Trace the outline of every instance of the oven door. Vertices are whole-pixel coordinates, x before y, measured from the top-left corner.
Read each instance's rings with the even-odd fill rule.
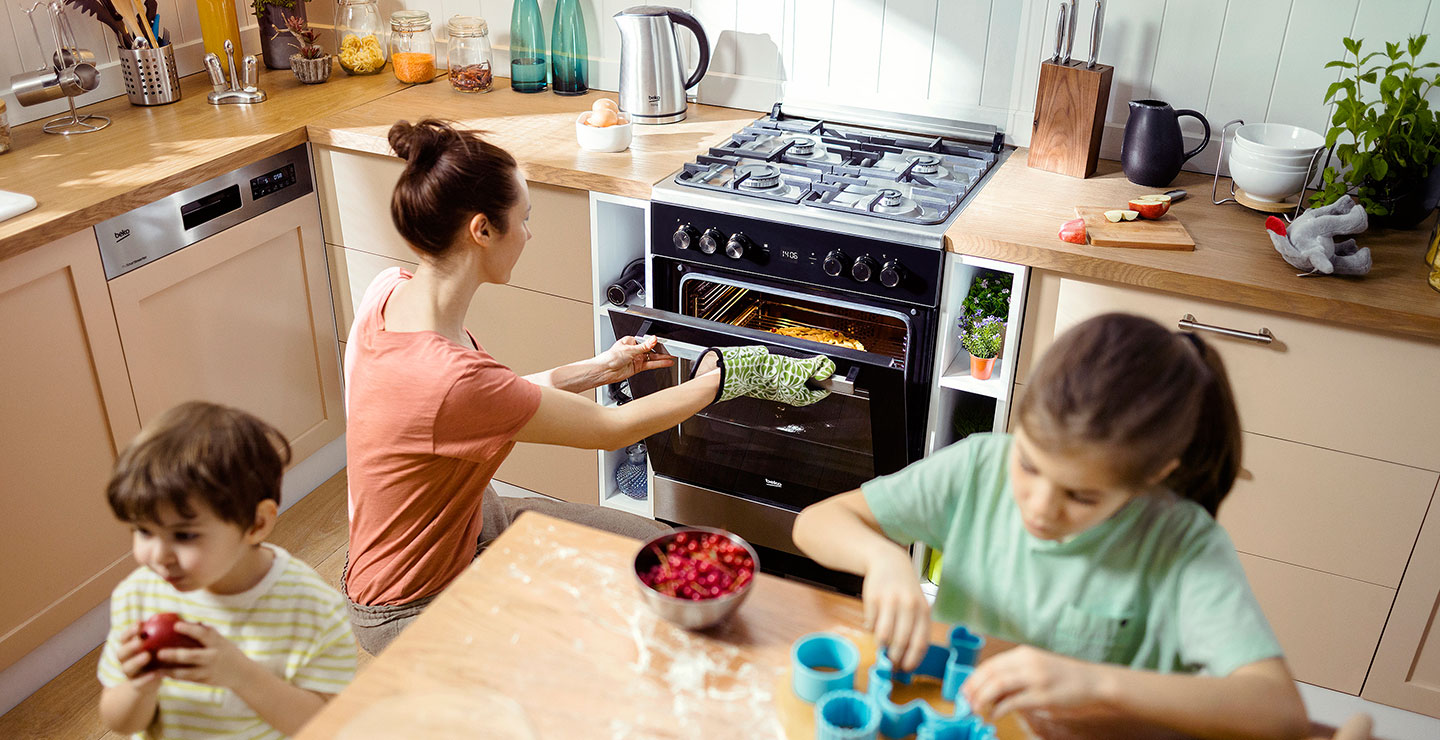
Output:
[[[777,334],[763,329],[642,307],[611,309],[611,320],[617,336],[654,334],[677,362],[673,368],[639,374],[628,381],[636,398],[676,385],[689,377],[693,361],[705,348],[763,344],[771,353],[800,357],[824,354],[836,363],[835,375],[819,384],[832,391],[826,398],[805,408],[745,397],[711,405],[679,425],[647,439],[648,455],[655,473],[654,500],[656,517],[678,523],[724,527],[767,547],[798,553],[789,536],[794,517],[803,507],[905,466],[907,443],[905,363],[890,356]],[[760,321],[752,310],[748,323]]]

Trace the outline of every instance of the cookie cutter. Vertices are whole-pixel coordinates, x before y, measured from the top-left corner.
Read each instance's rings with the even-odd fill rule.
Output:
[[[829,692],[853,689],[855,676],[859,665],[859,651],[853,642],[837,634],[825,632],[808,634],[795,642],[791,650],[792,666],[792,689],[797,696],[808,703],[815,703]]]
[[[916,734],[917,740],[995,740],[994,729],[972,713],[959,690],[972,671],[984,639],[962,626],[954,627],[944,645],[929,645],[920,665],[912,672],[897,671],[883,649],[878,649],[875,664],[870,668],[867,691],[863,693],[853,690],[859,650],[850,640],[832,633],[813,633],[798,639],[792,648],[792,689],[803,701],[816,703],[816,740],[869,740],[876,737],[901,738]],[[955,704],[953,714],[940,713],[926,701],[918,698],[899,706],[890,699],[895,684],[909,685],[916,674],[940,680],[942,698]]]

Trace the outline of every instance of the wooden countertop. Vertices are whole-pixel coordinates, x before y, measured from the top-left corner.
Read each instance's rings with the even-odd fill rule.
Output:
[[[38,208],[0,223],[0,260],[49,242],[254,161],[306,142],[306,124],[318,117],[405,89],[390,73],[350,78],[337,67],[329,82],[318,85],[302,85],[289,70],[263,71],[258,84],[269,94],[267,102],[251,105],[210,105],[205,98],[211,87],[205,74],[182,78],[182,97],[178,103],[153,107],[132,106],[123,95],[81,109],[82,113],[110,116],[112,124],[100,132],[66,137],[42,133],[40,120],[14,128],[14,150],[0,157],[0,189],[28,194],[38,200]]]
[[[633,125],[634,137],[629,149],[618,154],[582,151],[575,140],[575,119],[599,97],[615,97],[614,93],[593,91],[583,96],[561,96],[550,93],[524,94],[511,91],[508,79],[496,78],[494,91],[473,96],[454,92],[442,79],[315,120],[308,127],[310,140],[317,144],[391,156],[386,134],[396,121],[433,117],[457,121],[466,127],[488,131],[487,139],[515,155],[531,180],[548,184],[647,199],[653,184],[757,118],[758,112],[704,105],[691,105],[685,121],[661,126]]]
[[[1370,231],[1356,239],[1360,246],[1370,248],[1375,266],[1364,278],[1322,276],[1302,277],[1276,253],[1263,228],[1266,215],[1235,204],[1216,206],[1211,203],[1212,176],[1185,172],[1168,188],[1147,188],[1127,182],[1116,161],[1102,160],[1095,176],[1082,180],[1027,167],[1028,149],[1015,151],[946,231],[950,251],[1022,264],[1068,274],[1145,287],[1349,325],[1440,341],[1440,294],[1427,286],[1423,259],[1432,221],[1410,231]],[[1075,205],[1110,205],[1121,208],[1132,196],[1184,187],[1190,196],[1170,209],[1193,235],[1197,248],[1192,252],[1082,246],[1058,240],[1060,224],[1074,218]]]

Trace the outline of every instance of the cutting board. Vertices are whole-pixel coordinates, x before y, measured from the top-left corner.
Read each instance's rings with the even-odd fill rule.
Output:
[[[1115,209],[1095,206],[1075,206],[1075,213],[1084,220],[1090,244],[1094,246],[1139,248],[1186,251],[1194,251],[1195,242],[1183,224],[1173,215],[1167,214],[1159,219],[1138,219],[1134,221],[1113,223],[1105,220],[1104,211]]]
[[[32,196],[7,191],[0,191],[0,222],[7,219],[36,208],[37,202]]]

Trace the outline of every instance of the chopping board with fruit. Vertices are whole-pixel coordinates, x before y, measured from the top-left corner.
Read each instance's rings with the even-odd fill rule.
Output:
[[[1180,198],[1170,194],[1143,195],[1131,200],[1122,208],[1099,206],[1075,206],[1077,219],[1066,223],[1061,229],[1060,236],[1061,240],[1101,247],[1118,247],[1189,251],[1195,248],[1195,241],[1181,222],[1168,212],[1171,204]]]

